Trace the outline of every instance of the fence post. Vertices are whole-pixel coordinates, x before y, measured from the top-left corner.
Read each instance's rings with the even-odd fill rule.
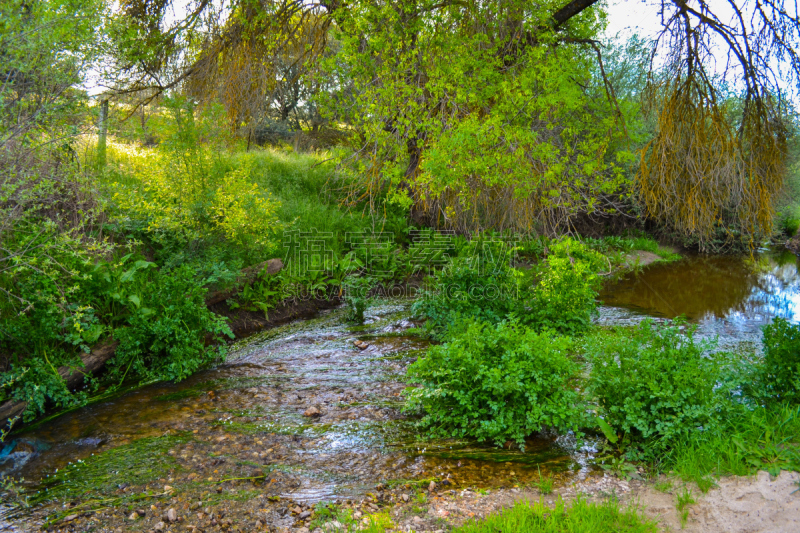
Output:
[[[106,150],[107,136],[108,116],[109,102],[107,98],[100,101],[100,108],[98,124],[98,156],[97,160],[99,168],[104,168],[106,163]]]

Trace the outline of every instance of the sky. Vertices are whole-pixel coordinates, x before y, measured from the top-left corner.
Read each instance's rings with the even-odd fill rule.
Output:
[[[647,0],[608,0],[607,4],[608,20],[609,24],[606,33],[606,37],[613,37],[618,34],[628,36],[637,33],[643,37],[654,37],[660,27],[657,4]]]
[[[661,22],[659,12],[660,0],[607,0],[608,26],[605,33],[607,38],[617,37],[624,40],[634,34],[646,39],[656,37],[661,27]],[[711,11],[726,23],[733,19],[734,12],[729,5],[729,0],[705,0]],[[727,47],[722,40],[718,38],[714,55],[718,63],[709,70],[721,74],[725,66]],[[790,85],[785,79],[780,85],[785,95],[797,105],[800,104],[800,88]],[[753,2],[746,0],[735,1],[743,10],[746,21],[752,10]],[[790,12],[798,0],[786,0],[786,5]],[[781,66],[777,59],[770,61],[772,67],[777,69]],[[689,4],[697,8],[697,1],[689,0]],[[737,78],[735,69],[733,79]]]

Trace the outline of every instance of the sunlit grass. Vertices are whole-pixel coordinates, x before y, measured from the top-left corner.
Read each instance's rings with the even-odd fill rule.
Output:
[[[577,499],[569,506],[559,498],[554,507],[550,507],[541,502],[517,502],[513,507],[489,516],[484,520],[474,520],[459,528],[454,529],[453,533],[533,533],[603,533],[607,532],[654,533],[659,530],[654,522],[645,518],[639,509],[630,506],[624,508],[613,498],[598,504],[588,502],[583,499]]]

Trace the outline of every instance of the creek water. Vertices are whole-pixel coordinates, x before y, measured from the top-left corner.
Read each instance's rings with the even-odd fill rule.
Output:
[[[247,338],[232,347],[227,362],[178,384],[160,383],[144,387],[69,413],[11,437],[0,453],[0,470],[25,478],[32,491],[45,476],[67,465],[147,437],[185,435],[168,453],[182,477],[173,483],[198,484],[219,479],[257,477],[269,465],[267,481],[273,494],[305,502],[353,498],[370,490],[379,482],[437,479],[458,486],[489,488],[533,481],[541,474],[553,474],[557,484],[582,479],[600,470],[593,463],[593,441],[577,446],[571,436],[539,435],[530,438],[524,451],[499,449],[469,441],[430,441],[417,439],[412,421],[400,412],[404,370],[427,346],[426,342],[405,333],[412,324],[409,300],[383,300],[368,308],[366,324],[355,328],[344,322],[342,309],[325,312],[315,319],[296,322]],[[758,347],[761,327],[777,315],[793,321],[800,319],[800,278],[795,255],[781,252],[763,254],[754,259],[723,256],[693,256],[671,264],[656,264],[606,284],[599,298],[603,301],[597,321],[602,324],[632,324],[645,317],[672,318],[682,314],[698,325],[699,334],[718,337],[721,344]],[[353,345],[359,339],[370,345],[365,350]],[[318,416],[305,416],[311,407],[319,411]]]

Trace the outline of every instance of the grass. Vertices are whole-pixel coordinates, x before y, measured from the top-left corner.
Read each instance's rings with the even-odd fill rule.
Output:
[[[631,239],[632,243],[632,250],[637,250],[648,251],[657,255],[660,257],[662,262],[670,262],[680,260],[681,256],[673,251],[669,248],[661,246],[660,244],[651,238],[647,237],[635,237]]]
[[[657,241],[645,235],[637,235],[628,237],[614,236],[609,236],[598,239],[587,238],[583,241],[591,247],[601,252],[606,254],[614,252],[621,254],[626,254],[635,251],[647,251],[656,254],[661,258],[659,262],[672,262],[681,259],[681,256],[669,248],[661,246]]]
[[[683,490],[676,495],[676,508],[680,514],[681,528],[684,528],[688,520],[689,506],[696,503],[696,501],[692,492],[688,487],[684,487]]]
[[[646,519],[636,507],[622,508],[616,499],[610,499],[598,504],[588,502],[581,498],[576,499],[569,508],[559,497],[554,508],[545,506],[542,502],[518,502],[511,508],[490,516],[480,521],[471,521],[459,528],[454,529],[453,533],[527,533],[531,532],[542,533],[607,533],[615,532],[638,533],[656,533],[658,529],[655,522]]]
[[[666,480],[655,482],[654,488],[660,492],[667,493],[673,490],[673,485],[671,480],[667,479]]]
[[[747,476],[764,469],[776,476],[781,469],[800,471],[800,406],[779,404],[768,407],[756,407],[752,409],[741,406],[739,412],[731,413],[719,427],[705,431],[696,431],[688,438],[678,442],[664,458],[661,468],[674,471],[682,480],[696,482],[701,491],[706,492],[714,485],[714,478],[727,475]]]
[[[336,533],[353,533],[357,532],[376,533],[383,533],[387,530],[395,526],[388,512],[381,512],[369,515],[361,519],[361,521],[355,520],[350,509],[339,509],[335,506],[324,502],[319,502],[314,509],[314,517],[308,528],[313,531],[317,528],[321,528],[325,529],[324,525],[335,521],[342,525],[338,529],[330,527],[326,530]],[[366,523],[362,522],[366,517]]]
[[[290,229],[296,229],[304,232],[316,230],[329,247],[338,253],[342,251],[346,233],[371,230],[373,220],[359,211],[350,211],[341,205],[342,187],[346,187],[347,183],[336,182],[332,164],[324,162],[325,156],[291,153],[275,150],[257,150],[247,155],[238,153],[231,158],[235,164],[241,158],[247,156],[254,158],[252,179],[262,189],[270,192],[282,204],[278,210],[278,218]],[[378,221],[378,227],[383,226],[383,221]]]
[[[532,483],[532,486],[538,489],[541,494],[546,495],[550,494],[553,490],[553,480],[552,475],[545,476],[543,477],[539,469],[539,480]]]

